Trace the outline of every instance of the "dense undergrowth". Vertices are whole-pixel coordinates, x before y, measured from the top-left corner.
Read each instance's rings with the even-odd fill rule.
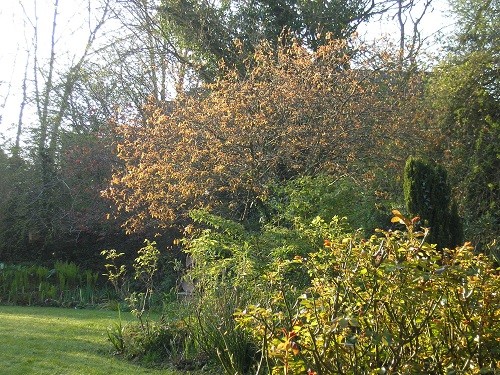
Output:
[[[396,210],[386,228],[370,231],[355,229],[357,225],[366,228],[368,222],[349,220],[335,216],[329,221],[317,216],[304,191],[316,199],[311,184],[302,191],[296,187],[269,204],[272,208],[271,220],[262,219],[259,226],[246,226],[199,209],[190,213],[195,224],[186,228],[183,246],[193,265],[185,271],[184,282],[194,284],[194,293],[173,304],[164,305],[165,318],[151,319],[143,308],[156,287],[145,282],[143,292],[127,297],[139,323],[126,326],[117,325],[109,334],[115,349],[129,359],[140,359],[147,363],[168,363],[179,369],[215,367],[226,374],[477,374],[494,374],[500,369],[500,333],[497,328],[500,321],[500,272],[488,255],[476,253],[469,242],[452,249],[441,249],[427,242],[430,230],[420,227],[418,218],[409,219]],[[154,272],[155,243],[147,242],[135,265],[135,277],[143,277]],[[348,216],[350,211],[369,210],[370,204],[357,207],[350,205],[338,206]],[[335,188],[320,196],[334,209]],[[325,215],[329,215],[328,204],[317,207]],[[339,182],[339,195],[349,196]]]
[[[123,254],[111,249],[101,252],[106,259],[105,272],[111,287],[100,286],[97,273],[82,270],[73,263],[56,262],[53,268],[39,266],[3,266],[0,271],[1,303],[6,304],[81,307],[99,306],[132,312],[136,322],[118,320],[106,333],[116,354],[148,366],[170,367],[185,371],[198,369],[227,374],[400,374],[430,373],[437,374],[494,374],[500,369],[500,333],[497,328],[500,323],[500,271],[489,256],[475,252],[470,242],[449,250],[429,243],[429,229],[421,226],[420,218],[408,219],[395,209],[383,229],[373,229],[387,218],[373,199],[351,180],[319,176],[293,181],[276,191],[267,202],[259,220],[246,223],[230,220],[203,210],[191,211],[192,224],[187,227],[179,243],[190,260],[185,268],[177,260],[170,263],[170,274],[165,273],[164,257],[155,242],[146,240],[131,265],[122,264]],[[193,293],[175,295],[171,279],[183,268],[184,276],[179,281],[194,287]]]
[[[216,373],[239,374],[402,374],[430,373],[437,374],[494,374],[500,369],[500,309],[500,275],[496,264],[489,256],[476,252],[469,242],[449,250],[428,242],[430,230],[423,226],[420,218],[407,218],[397,210],[392,210],[392,219],[383,213],[377,201],[352,180],[320,176],[298,179],[276,189],[265,203],[258,218],[246,223],[235,221],[201,210],[191,211],[192,224],[185,228],[184,237],[178,241],[189,260],[187,267],[171,259],[169,264],[155,242],[146,240],[129,266],[117,250],[104,250],[105,274],[110,282],[109,288],[99,284],[99,273],[82,270],[73,263],[56,262],[53,267],[2,265],[0,272],[1,304],[79,307],[99,306],[131,312],[136,319],[134,323],[120,319],[106,332],[116,354],[147,366],[169,367],[184,371],[203,369]],[[176,295],[171,280],[183,269],[184,276],[177,282],[193,286],[194,292]]]

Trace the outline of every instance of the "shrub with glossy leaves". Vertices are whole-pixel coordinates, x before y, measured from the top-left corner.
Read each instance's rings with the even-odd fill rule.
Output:
[[[393,221],[406,225],[407,231],[380,231],[366,240],[355,235],[342,237],[337,235],[324,236],[324,246],[314,253],[281,262],[279,266],[265,275],[270,288],[275,289],[269,299],[241,310],[236,315],[239,326],[251,333],[260,345],[265,362],[271,374],[333,374],[348,373],[379,374],[404,374],[429,373],[437,374],[494,373],[500,368],[500,334],[497,329],[500,319],[500,277],[489,259],[483,255],[476,255],[469,244],[442,253],[425,241],[427,233],[414,232],[414,222],[395,211]],[[282,276],[290,268],[306,269],[311,278],[310,286],[299,291],[291,279]],[[319,233],[327,227],[325,223],[317,222]]]

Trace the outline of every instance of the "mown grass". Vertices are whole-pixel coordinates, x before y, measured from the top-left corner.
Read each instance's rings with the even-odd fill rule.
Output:
[[[118,313],[106,310],[81,310],[57,308],[35,307],[22,307],[0,306],[0,353],[1,373],[10,375],[23,374],[104,374],[108,375],[117,374],[163,374],[172,375],[181,373],[170,370],[149,369],[112,355],[112,347],[107,338],[107,328],[113,326],[118,320]],[[122,320],[132,320],[131,314],[122,314]]]

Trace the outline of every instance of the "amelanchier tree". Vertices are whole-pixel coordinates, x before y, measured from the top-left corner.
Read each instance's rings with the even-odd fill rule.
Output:
[[[384,70],[384,66],[394,67],[397,55],[391,60],[389,54],[368,54],[364,45],[359,46],[356,60],[347,52],[347,41],[331,40],[315,52],[298,44],[276,50],[271,46],[261,46],[254,55],[246,77],[242,79],[236,67],[229,70],[201,96],[181,96],[176,102],[167,106],[150,105],[148,123],[130,122],[116,125],[119,136],[118,153],[124,168],[117,170],[106,193],[128,217],[127,228],[133,230],[150,221],[167,226],[182,218],[189,209],[208,205],[231,217],[244,218],[251,209],[267,198],[269,184],[304,175],[313,175],[319,172],[332,173],[365,173],[375,164],[401,171],[410,148],[424,143],[416,109],[419,103],[422,86],[418,80],[401,82],[397,71]]]

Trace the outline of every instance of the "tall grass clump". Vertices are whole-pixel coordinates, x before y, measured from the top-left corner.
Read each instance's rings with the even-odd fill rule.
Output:
[[[0,303],[18,305],[41,305],[81,307],[96,304],[99,273],[88,270],[82,271],[76,264],[72,263],[57,261],[52,268],[39,265],[4,265],[0,270]]]

